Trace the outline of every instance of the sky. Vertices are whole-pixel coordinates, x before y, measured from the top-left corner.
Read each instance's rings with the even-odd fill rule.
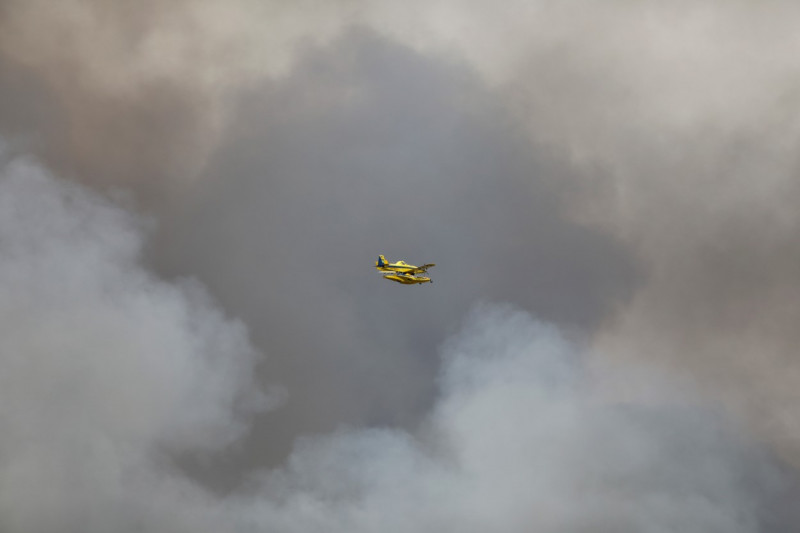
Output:
[[[513,0],[498,6],[476,1],[148,0],[131,5],[98,0],[0,1],[0,530],[55,532],[313,531],[774,532],[799,528],[800,458],[798,323],[800,319],[799,166],[800,37],[794,29],[800,8],[790,1]],[[372,268],[378,254],[416,264],[432,263],[433,284],[406,286],[387,282]]]

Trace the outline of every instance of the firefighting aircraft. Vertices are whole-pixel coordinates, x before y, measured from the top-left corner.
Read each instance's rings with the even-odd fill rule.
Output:
[[[420,284],[428,282],[432,283],[431,278],[420,274],[427,274],[427,269],[436,265],[434,264],[425,264],[421,266],[410,265],[401,260],[394,263],[388,262],[383,255],[379,255],[378,261],[375,264],[376,269],[383,272],[388,272],[383,277],[390,280],[405,284]]]

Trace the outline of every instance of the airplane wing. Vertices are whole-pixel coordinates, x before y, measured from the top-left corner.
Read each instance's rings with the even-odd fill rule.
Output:
[[[415,268],[413,272],[416,273],[425,273],[429,267],[437,266],[434,264],[426,264]]]

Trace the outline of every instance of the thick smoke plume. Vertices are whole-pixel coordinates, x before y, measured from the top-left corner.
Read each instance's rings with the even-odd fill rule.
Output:
[[[498,7],[478,0],[377,1],[149,0],[131,5],[97,0],[0,0],[0,131],[10,153],[32,154],[60,177],[56,180],[24,157],[3,170],[2,266],[5,322],[3,431],[0,446],[8,472],[1,497],[8,530],[47,530],[51,523],[33,523],[33,509],[44,500],[62,530],[247,528],[385,530],[385,516],[409,515],[403,501],[427,510],[408,529],[468,529],[464,515],[487,527],[573,529],[645,530],[652,528],[742,531],[798,530],[796,517],[778,513],[772,523],[761,516],[763,498],[779,502],[793,492],[773,492],[750,437],[795,465],[800,464],[797,355],[800,273],[797,161],[800,50],[794,1],[511,0]],[[469,450],[495,432],[528,444],[514,451],[491,439],[480,456],[510,486],[544,454],[548,436],[561,436],[563,456],[552,453],[552,495],[586,502],[578,512],[550,515],[531,500],[492,501]],[[550,339],[552,351],[576,360],[564,367],[538,349],[510,350],[567,376],[554,388],[531,375],[489,330],[511,332]],[[436,264],[434,285],[423,289],[393,286],[367,276],[376,254]],[[590,345],[576,350],[521,315],[486,312],[467,326],[458,348],[439,349],[477,301],[506,301]],[[492,391],[491,373],[525,376],[547,401],[519,394],[519,403],[542,415],[532,427]],[[595,453],[583,440],[609,442],[597,452],[610,466],[583,465],[592,486],[578,486],[571,464]],[[289,394],[280,410],[259,409],[258,395],[275,382],[285,384]],[[476,362],[464,340],[484,345],[481,355],[508,353],[497,366]],[[690,494],[679,523],[654,493],[662,489],[671,503]],[[130,199],[126,212],[74,183]],[[614,454],[629,445],[649,459],[631,466]],[[677,402],[693,386],[704,390],[704,400]],[[327,474],[331,461],[340,466],[341,488]],[[457,398],[469,429],[455,428]],[[471,384],[448,381],[464,365]],[[617,506],[628,486],[636,509]],[[554,423],[559,408],[575,427]],[[417,493],[443,504],[430,510]],[[625,409],[604,404],[616,398],[629,402]],[[530,491],[548,502],[535,478]],[[499,464],[505,454],[520,468]],[[712,464],[708,478],[693,473]]]
[[[4,531],[155,531],[439,531],[443,529],[526,531],[662,531],[666,529],[732,532],[759,531],[765,498],[777,491],[781,479],[767,457],[739,436],[731,423],[710,411],[671,406],[645,407],[608,405],[597,398],[582,370],[582,355],[555,329],[509,307],[478,306],[457,335],[441,349],[443,364],[435,406],[415,433],[394,429],[341,430],[325,437],[302,439],[283,468],[250,474],[250,484],[226,496],[215,496],[170,464],[170,455],[188,452],[219,452],[243,435],[247,414],[266,405],[250,380],[255,354],[241,325],[223,317],[197,284],[177,285],[158,280],[140,264],[143,222],[86,190],[54,179],[30,161],[15,161],[5,168],[0,183],[2,334],[0,342],[2,386],[0,520]]]
[[[241,323],[226,318],[197,283],[172,284],[159,280],[141,266],[144,222],[79,186],[57,181],[31,161],[17,160],[4,166],[0,180],[0,303],[0,405],[0,471],[0,529],[7,531],[133,531],[128,519],[142,520],[136,509],[155,496],[146,490],[147,486],[166,491],[171,479],[161,480],[157,465],[173,452],[221,450],[246,433],[248,415],[267,406],[267,397],[252,385],[252,372],[257,356]]]
[[[778,487],[779,478],[764,457],[737,436],[734,428],[713,412],[666,405],[646,407],[606,404],[597,400],[581,371],[580,353],[553,327],[535,321],[526,313],[504,306],[480,306],[441,350],[444,363],[436,405],[418,436],[387,429],[345,432],[301,442],[285,468],[257,479],[254,486],[269,497],[257,511],[239,508],[250,524],[267,523],[286,531],[439,531],[443,529],[523,531],[758,531],[762,528],[763,497]]]

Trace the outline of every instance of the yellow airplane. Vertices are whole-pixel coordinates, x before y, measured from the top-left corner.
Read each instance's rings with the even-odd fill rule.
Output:
[[[427,274],[427,269],[436,265],[434,264],[427,264],[420,266],[410,265],[401,260],[394,263],[388,262],[383,255],[379,255],[378,261],[375,264],[376,269],[388,273],[383,276],[384,278],[404,284],[419,284],[429,282],[433,283],[430,277],[423,276],[417,274]]]

